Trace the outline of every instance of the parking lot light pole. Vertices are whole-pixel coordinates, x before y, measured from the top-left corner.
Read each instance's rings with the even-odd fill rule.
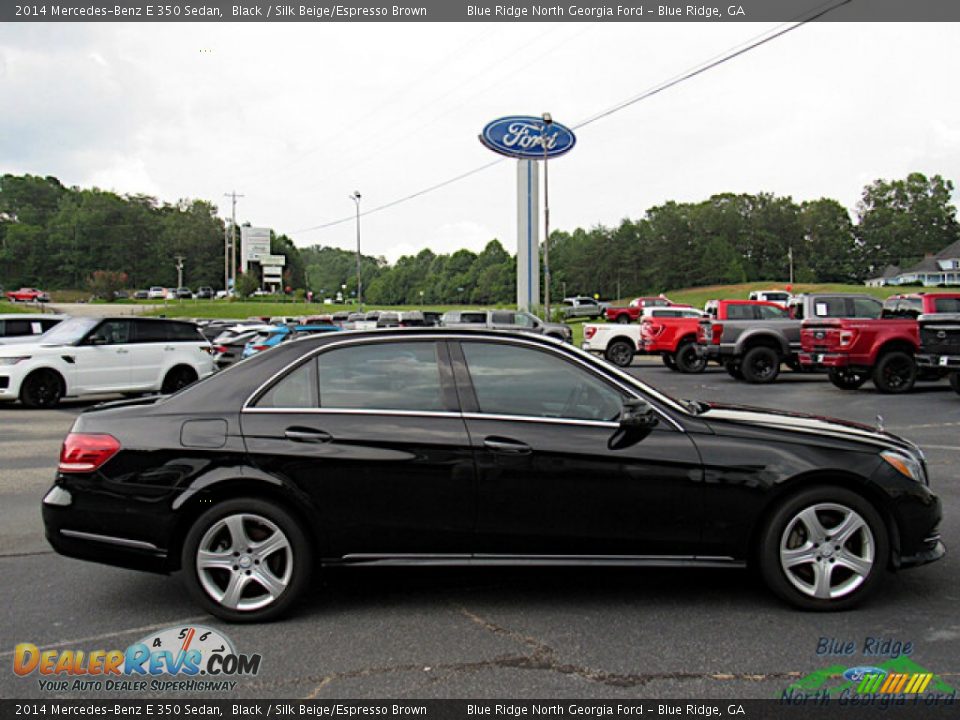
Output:
[[[360,207],[361,195],[358,191],[354,191],[349,197],[354,201],[356,208],[356,235],[357,241],[356,264],[357,294],[357,301],[358,307],[362,305],[361,265],[360,234]]]
[[[175,258],[177,262],[176,266],[178,275],[177,293],[177,297],[178,301],[181,300],[180,293],[180,288],[183,287],[183,263],[185,256],[180,255],[176,255]]]
[[[548,153],[547,134],[553,121],[550,113],[544,112],[542,116],[543,124],[541,132],[541,141],[543,149],[544,184],[544,226],[545,230],[543,258],[545,290],[544,297],[545,303],[545,314],[544,318],[548,323],[550,320],[550,285],[551,279],[549,263],[549,237],[550,233],[549,206],[548,163]]]

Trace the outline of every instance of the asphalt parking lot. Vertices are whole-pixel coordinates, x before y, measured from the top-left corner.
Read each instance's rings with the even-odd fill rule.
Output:
[[[714,366],[703,375],[681,376],[654,362],[642,362],[630,370],[652,384],[677,396],[797,410],[873,423],[880,413],[887,429],[917,441],[927,453],[933,486],[944,502],[943,538],[949,553],[941,562],[890,576],[878,596],[853,612],[824,614],[798,612],[780,603],[745,571],[589,569],[493,569],[341,570],[326,573],[314,583],[313,596],[292,618],[272,624],[229,626],[204,615],[189,601],[178,578],[147,575],[58,557],[45,545],[39,514],[40,500],[51,483],[62,438],[86,403],[68,403],[54,412],[0,406],[0,566],[3,572],[4,621],[0,633],[0,697],[96,697],[102,693],[43,692],[34,676],[20,679],[10,670],[14,644],[24,642],[55,649],[122,649],[152,630],[196,622],[223,630],[240,651],[264,655],[260,675],[241,679],[233,692],[205,697],[418,698],[772,698],[801,676],[831,665],[877,664],[883,657],[825,658],[815,653],[821,637],[854,642],[859,650],[868,637],[912,644],[911,659],[956,687],[960,682],[960,576],[958,516],[960,512],[960,397],[944,383],[922,385],[908,396],[879,396],[870,385],[855,393],[836,390],[824,377],[786,373],[776,385],[759,388],[736,382]],[[107,697],[129,697],[132,693],[103,693]]]

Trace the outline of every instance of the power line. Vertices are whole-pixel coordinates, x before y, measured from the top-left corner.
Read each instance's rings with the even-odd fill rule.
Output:
[[[794,24],[785,27],[781,25],[751,41],[744,45],[742,44],[634,96],[592,116],[572,126],[576,130],[612,115],[645,99],[654,96],[728,62],[823,17],[854,0],[841,0],[837,2],[824,3],[814,8]],[[499,158],[449,179],[361,213],[361,217],[374,214],[442,188],[478,173],[502,162],[507,158]],[[346,223],[355,220],[352,215],[318,225],[291,231],[295,234],[317,231]]]

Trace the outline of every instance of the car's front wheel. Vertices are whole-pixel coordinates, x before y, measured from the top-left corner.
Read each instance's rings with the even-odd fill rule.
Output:
[[[203,608],[215,616],[231,622],[265,621],[278,617],[295,603],[308,583],[313,561],[313,552],[306,535],[298,523],[286,510],[271,502],[254,498],[241,498],[220,503],[199,517],[187,533],[181,559],[185,582],[191,594]]]
[[[787,499],[775,511],[764,529],[759,550],[760,569],[767,584],[779,596],[798,607],[811,610],[840,610],[852,607],[872,593],[884,575],[889,556],[887,529],[875,508],[860,495],[841,487],[819,486],[801,492]]]
[[[24,406],[32,408],[52,408],[58,405],[64,393],[63,379],[54,370],[45,370],[41,369],[33,372],[24,379],[20,393],[20,400]]]

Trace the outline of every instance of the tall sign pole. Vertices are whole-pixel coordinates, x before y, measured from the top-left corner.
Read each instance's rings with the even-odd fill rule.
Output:
[[[231,222],[229,249],[229,266],[228,281],[232,279],[232,286],[235,291],[236,284],[236,274],[237,270],[236,255],[236,208],[237,198],[245,197],[244,195],[236,193],[235,190],[230,193],[225,193],[225,197],[230,197],[232,201]]]
[[[517,193],[518,223],[517,252],[517,306],[526,311],[539,302],[540,252],[536,229],[539,225],[535,218],[538,205],[537,161],[542,161],[544,166],[544,237],[543,265],[545,290],[544,307],[548,320],[550,311],[550,296],[549,235],[550,229],[548,187],[548,159],[565,154],[576,144],[576,137],[570,129],[554,121],[548,112],[539,117],[525,116],[511,116],[497,119],[487,124],[479,138],[486,147],[502,155],[518,159]]]

